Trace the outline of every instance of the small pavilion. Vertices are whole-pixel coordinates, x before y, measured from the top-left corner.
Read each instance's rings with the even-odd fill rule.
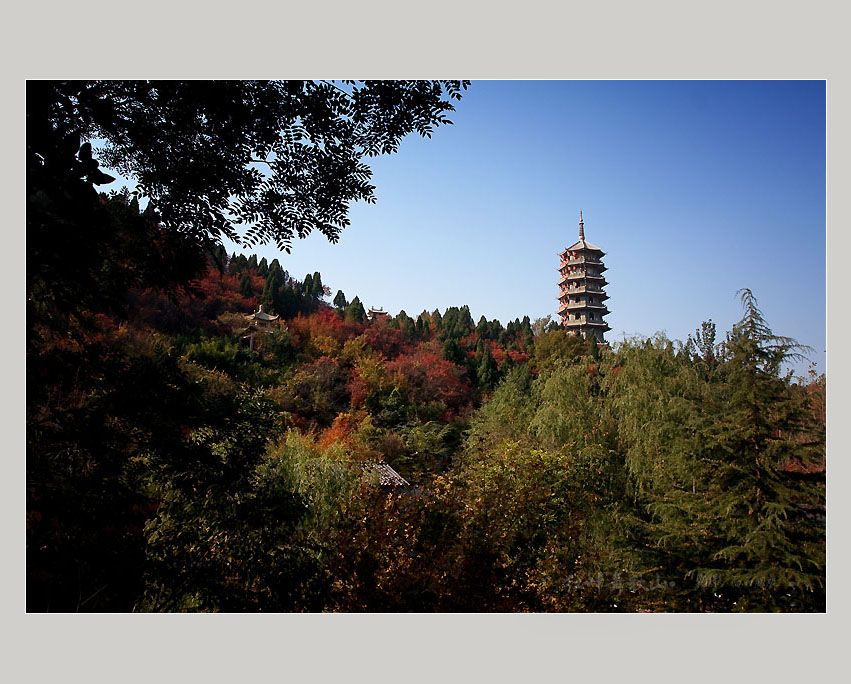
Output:
[[[260,303],[258,311],[244,315],[248,325],[243,332],[242,339],[249,339],[249,350],[253,352],[254,343],[254,339],[257,334],[261,334],[273,332],[278,327],[279,315],[272,315],[265,311],[263,305]]]

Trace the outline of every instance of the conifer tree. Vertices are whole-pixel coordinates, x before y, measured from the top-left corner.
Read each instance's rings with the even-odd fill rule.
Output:
[[[283,279],[280,270],[270,270],[269,274],[266,279],[266,283],[262,295],[261,300],[264,305],[270,305],[275,307],[275,300],[279,289],[283,283]]]
[[[824,528],[810,512],[824,506],[824,493],[819,484],[792,478],[783,468],[791,459],[808,460],[809,448],[795,439],[806,419],[804,398],[790,387],[789,376],[780,377],[782,363],[799,355],[803,348],[789,338],[777,336],[769,329],[750,290],[741,292],[746,313],[724,343],[724,360],[708,379],[703,369],[675,354],[670,343],[650,341],[625,352],[626,362],[614,385],[620,437],[626,452],[627,466],[645,500],[649,517],[644,528],[651,553],[648,564],[665,566],[677,589],[668,606],[676,610],[821,610],[824,602]]]
[[[346,310],[346,316],[347,320],[352,320],[358,322],[362,322],[366,320],[366,312],[357,295],[348,306]]]
[[[254,293],[249,275],[246,273],[242,273],[239,281],[239,285],[240,293],[245,297],[253,297]]]
[[[460,346],[456,338],[450,336],[444,343],[441,354],[443,359],[459,365],[464,365],[466,361],[466,355]]]
[[[348,305],[346,298],[342,290],[338,290],[333,300],[333,305],[337,308],[341,310],[345,309]]]
[[[489,331],[488,326],[488,321],[484,315],[480,317],[475,330],[477,334],[481,337],[486,337]]]
[[[432,314],[432,318],[436,332],[440,332],[442,328],[442,317],[440,311],[436,309]]]
[[[477,368],[477,379],[481,388],[487,390],[493,389],[498,381],[499,377],[499,369],[491,353],[488,345],[484,345]],[[481,339],[478,344],[482,344]]]
[[[321,299],[324,295],[324,287],[322,281],[320,272],[317,271],[313,273],[309,295],[317,299]]]

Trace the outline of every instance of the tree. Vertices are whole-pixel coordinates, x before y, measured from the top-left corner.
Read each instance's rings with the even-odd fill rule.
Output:
[[[324,287],[322,281],[320,272],[314,272],[312,277],[310,290],[308,294],[315,299],[321,299],[324,295]]]
[[[362,322],[366,320],[366,312],[357,295],[348,306],[346,309],[346,319],[358,322]]]
[[[342,290],[338,290],[333,300],[333,304],[336,308],[341,309],[345,309],[348,305],[346,298]]]
[[[662,565],[678,588],[668,605],[668,609],[824,610],[824,529],[809,511],[824,505],[824,488],[816,482],[793,478],[784,468],[791,461],[821,457],[818,449],[796,439],[806,425],[806,400],[780,373],[783,362],[803,351],[793,340],[775,335],[767,325],[750,290],[741,291],[745,314],[724,342],[722,360],[710,376],[662,339],[641,346],[623,345],[624,365],[612,387],[619,436],[628,468],[644,500],[648,517],[640,526],[647,535],[648,565]]]
[[[348,223],[348,205],[353,201],[375,202],[370,169],[363,158],[396,152],[403,136],[413,132],[429,138],[438,126],[452,123],[446,116],[468,86],[468,81],[437,81],[344,81],[338,84],[321,81],[29,81],[27,88],[28,145],[41,145],[34,137],[48,130],[88,140],[104,139],[101,157],[106,166],[136,181],[138,193],[153,202],[165,227],[198,237],[217,239],[224,237],[252,244],[272,242],[289,252],[292,240],[317,230],[334,243]],[[241,236],[237,227],[249,226]]]
[[[694,336],[689,335],[684,349],[691,355],[704,364],[707,372],[711,372],[717,365],[716,334],[716,326],[711,319],[702,323],[700,329],[696,330]]]
[[[250,277],[247,272],[243,272],[239,280],[239,284],[240,292],[243,296],[248,297],[253,297],[254,295],[253,289]]]
[[[268,274],[269,268],[266,258],[265,257],[260,260],[257,270],[257,275],[264,277]]]
[[[540,336],[545,330],[551,319],[550,315],[540,318],[536,319],[533,324],[531,324],[530,330],[535,337]],[[528,322],[528,317],[524,317],[524,323]]]
[[[484,344],[482,354],[476,370],[479,385],[482,389],[487,390],[493,389],[499,378],[499,369],[490,351],[489,345]]]

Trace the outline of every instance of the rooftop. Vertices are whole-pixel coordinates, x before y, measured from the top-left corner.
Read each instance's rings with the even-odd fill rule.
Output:
[[[251,319],[267,321],[273,321],[278,319],[280,317],[277,315],[271,315],[263,310],[263,305],[261,304],[257,312],[250,314],[245,315],[246,319]]]

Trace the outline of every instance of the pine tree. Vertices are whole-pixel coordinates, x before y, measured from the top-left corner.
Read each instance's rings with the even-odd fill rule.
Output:
[[[249,275],[246,273],[242,273],[239,282],[239,289],[241,294],[245,297],[253,297],[254,295],[253,289]]]
[[[271,268],[269,274],[266,279],[266,283],[261,298],[261,302],[265,305],[271,306],[275,309],[275,300],[279,289],[283,283],[283,279],[280,270],[273,270]]]
[[[333,305],[337,308],[341,310],[345,309],[348,305],[346,298],[342,290],[338,290],[333,300]]]
[[[346,319],[358,322],[362,322],[366,320],[366,312],[357,295],[348,306],[346,310]]]
[[[321,299],[324,295],[324,287],[322,281],[320,272],[317,271],[313,273],[309,295],[314,298]]]
[[[815,454],[793,437],[801,432],[806,416],[805,399],[790,387],[790,376],[780,377],[782,363],[799,355],[803,348],[791,339],[774,335],[766,323],[750,290],[741,291],[745,314],[723,345],[723,360],[709,378],[700,365],[674,353],[671,343],[651,342],[626,353],[626,361],[615,385],[620,438],[626,452],[627,466],[643,495],[649,515],[644,528],[651,554],[648,564],[665,567],[677,589],[669,607],[676,610],[728,609],[751,610],[821,610],[824,603],[824,529],[810,511],[824,506],[823,486],[791,477],[783,468],[793,458],[805,461]]]
[[[453,337],[449,337],[444,343],[441,354],[442,358],[455,364],[463,366],[466,362],[466,355],[460,346],[457,340]]]
[[[710,560],[692,573],[701,585],[711,587],[752,587],[758,589],[744,594],[739,607],[756,610],[811,607],[821,602],[824,589],[824,532],[797,504],[823,505],[823,494],[815,484],[793,482],[783,468],[795,456],[807,462],[811,454],[791,437],[804,427],[806,406],[802,396],[790,391],[790,375],[781,378],[782,363],[800,358],[807,348],[786,337],[776,336],[768,327],[752,293],[747,289],[740,291],[745,314],[725,343],[728,359],[723,366],[724,384],[713,385],[713,404],[724,419],[706,427],[705,433],[713,448],[706,457],[714,476],[711,504],[715,514],[715,552]]]
[[[491,353],[488,345],[484,345],[480,360],[477,369],[477,377],[479,385],[482,389],[489,390],[494,388],[499,378],[499,369]]]

